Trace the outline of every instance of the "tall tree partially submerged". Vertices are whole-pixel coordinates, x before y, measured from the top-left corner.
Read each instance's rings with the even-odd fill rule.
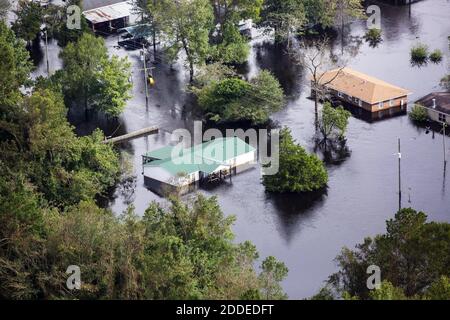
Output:
[[[29,44],[36,39],[39,34],[41,30],[41,25],[43,20],[44,14],[44,10],[38,2],[23,0],[19,0],[17,7],[18,9],[13,12],[17,15],[17,19],[13,22],[12,28],[18,37],[22,38]]]
[[[113,56],[109,58],[105,44],[104,39],[88,34],[84,34],[77,42],[68,44],[62,51],[60,55],[63,62],[63,69],[57,77],[62,83],[62,89],[69,107],[75,107],[82,106],[86,112],[93,108],[112,116],[117,116],[121,114],[125,107],[127,101],[130,97],[129,91],[131,90],[132,84],[128,81],[131,75],[130,64],[126,58],[122,59]]]
[[[152,14],[162,33],[163,42],[166,44],[166,52],[169,59],[173,61],[177,59],[179,52],[183,51],[186,57],[186,62],[190,77],[191,83],[194,79],[195,68],[197,64],[204,64],[209,52],[209,30],[211,30],[213,23],[213,15],[212,8],[208,0],[183,0],[177,1],[165,0],[161,0],[154,3],[149,3],[148,5]]]

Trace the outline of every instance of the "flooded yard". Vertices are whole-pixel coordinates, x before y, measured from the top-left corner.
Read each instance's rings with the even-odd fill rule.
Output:
[[[225,214],[238,217],[234,230],[237,241],[251,240],[257,247],[261,257],[272,255],[285,262],[289,269],[289,274],[283,285],[290,299],[306,298],[317,292],[329,275],[336,270],[334,259],[344,245],[352,247],[366,237],[385,231],[385,220],[392,218],[398,209],[398,171],[397,140],[402,140],[402,206],[425,211],[431,220],[450,222],[450,166],[444,172],[442,137],[440,133],[429,133],[413,124],[405,114],[371,123],[354,117],[350,119],[347,136],[347,144],[351,151],[350,157],[337,164],[328,165],[329,181],[327,193],[313,198],[290,195],[279,196],[267,194],[262,186],[260,168],[256,168],[233,178],[232,184],[227,182],[214,188],[198,191],[211,196],[216,194]],[[354,22],[345,40],[344,52],[351,55],[347,66],[412,91],[411,102],[433,91],[440,91],[439,81],[449,70],[450,2],[446,0],[427,0],[413,4],[410,11],[408,6],[400,7],[381,5],[383,41],[374,49],[361,38],[366,31],[365,22]],[[138,51],[128,51],[116,48],[117,37],[108,37],[107,42],[112,52],[121,56],[128,55],[133,64],[133,96],[119,122],[105,125],[109,134],[121,134],[157,124],[162,130],[159,135],[134,140],[120,147],[131,156],[136,182],[132,189],[118,186],[109,207],[119,215],[131,203],[141,215],[151,201],[166,201],[144,187],[141,164],[142,153],[167,145],[170,141],[170,132],[179,128],[191,128],[194,119],[187,107],[185,89],[187,76],[178,63],[172,69],[163,63],[155,65],[154,74],[156,85],[151,89],[148,109],[146,108],[142,67]],[[245,72],[251,76],[263,68],[272,71],[279,79],[288,97],[288,106],[271,118],[283,126],[288,126],[299,143],[312,151],[314,150],[314,102],[308,99],[310,92],[304,70],[291,62],[283,49],[256,37],[252,42],[252,51]],[[431,50],[439,49],[446,54],[441,63],[415,67],[410,64],[410,47],[419,42],[427,43]],[[98,124],[74,119],[79,133],[89,132]],[[51,70],[59,68],[56,47],[54,43],[50,48]],[[45,62],[41,60],[35,75],[45,73]],[[338,55],[341,51],[341,45],[338,38],[333,49]],[[450,137],[446,152],[450,156]]]

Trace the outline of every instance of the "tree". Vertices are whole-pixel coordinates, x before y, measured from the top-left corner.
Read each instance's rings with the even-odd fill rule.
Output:
[[[332,107],[330,102],[326,102],[324,103],[319,123],[319,129],[321,134],[324,141],[336,139],[343,139],[348,125],[348,120],[351,116],[351,113],[343,108],[342,106],[335,108]]]
[[[342,52],[344,47],[344,31],[345,25],[353,19],[358,18],[363,18],[364,16],[363,9],[362,0],[332,0],[334,11],[335,23],[340,26],[341,38]]]
[[[80,20],[80,29],[76,28],[70,29],[67,26],[67,20],[68,16],[66,13],[69,6],[76,5],[81,8],[82,6],[81,0],[68,0],[63,7],[56,5],[50,4],[46,7],[44,20],[47,28],[48,36],[53,37],[57,40],[59,46],[64,47],[71,42],[76,42],[80,39],[83,34],[92,32],[84,15],[81,15]]]
[[[38,2],[22,0],[18,2],[17,10],[15,12],[17,18],[12,26],[13,31],[15,32],[17,36],[27,41],[28,45],[32,41],[36,39],[41,30],[41,25],[43,21],[44,12],[41,6]]]
[[[315,154],[309,154],[299,145],[293,139],[289,129],[283,128],[280,133],[279,168],[278,174],[272,175],[267,175],[263,176],[263,183],[267,191],[271,192],[284,193],[288,192],[301,193],[315,191],[324,188],[328,181],[328,173],[322,161]]]
[[[23,40],[17,38],[14,34],[6,25],[3,21],[0,21],[0,59],[2,63],[0,65],[0,102],[2,117],[3,120],[9,110],[5,107],[8,105],[13,106],[21,96],[19,88],[27,84],[29,75],[32,68],[32,64],[30,60],[29,54],[25,48]]]
[[[209,37],[212,45],[210,57],[213,61],[221,61],[225,63],[243,63],[247,60],[250,49],[247,39],[241,34],[238,26],[240,22],[250,19],[256,23],[260,18],[260,14],[264,0],[210,0],[211,5],[214,13],[214,22],[215,28],[211,29]]]
[[[305,8],[305,14],[307,21],[308,25],[313,27],[320,26],[325,29],[333,26],[334,21],[333,10],[333,1],[323,0],[302,0]]]
[[[336,260],[341,269],[330,277],[330,282],[338,292],[346,291],[363,299],[369,298],[369,294],[366,284],[367,275],[366,271],[368,266],[377,265],[382,271],[383,279],[402,291],[409,298],[424,294],[428,288],[442,276],[449,277],[450,255],[450,224],[446,223],[426,222],[427,216],[422,212],[418,212],[410,208],[400,210],[393,219],[387,221],[387,232],[374,238],[366,238],[363,243],[357,245],[354,251],[344,248]]]
[[[262,71],[260,74],[249,82],[238,78],[227,78],[216,82],[212,82],[208,85],[195,91],[198,97],[199,105],[207,116],[212,120],[220,122],[227,122],[248,121],[254,124],[260,124],[266,122],[271,114],[281,109],[284,102],[284,94],[278,81],[267,71]]]
[[[426,290],[425,297],[425,299],[434,300],[450,300],[450,278],[446,276],[441,276],[441,277],[432,283],[430,287]]]
[[[88,109],[92,107],[109,115],[116,116],[120,114],[123,110],[126,102],[130,97],[129,92],[132,86],[129,80],[131,73],[130,68],[131,66],[127,59],[120,59],[116,57],[108,58],[107,49],[103,39],[89,34],[85,34],[75,43],[69,43],[62,51],[60,55],[63,63],[62,89],[66,99],[69,103],[76,100],[77,105],[83,105],[87,116]]]
[[[334,76],[327,80],[323,79],[326,73],[334,63],[333,62],[331,51],[329,47],[329,42],[327,38],[321,38],[323,39],[316,40],[309,44],[304,43],[296,48],[291,48],[289,52],[296,63],[304,67],[308,72],[310,80],[311,92],[314,98],[316,128],[318,128],[319,114],[319,100],[325,100],[328,93],[327,86],[335,80],[341,73],[345,66],[345,62],[341,62],[342,66],[339,67],[338,71]]]
[[[287,40],[289,47],[292,36],[295,36],[300,28],[302,28],[306,21],[304,4],[302,0],[265,0],[262,13],[262,25],[274,29],[276,41],[283,41]]]
[[[155,3],[149,3],[149,10],[153,13],[155,23],[157,23],[164,36],[163,42],[166,43],[166,49],[169,59],[173,61],[177,58],[181,49],[185,53],[190,76],[190,81],[194,81],[195,66],[204,63],[210,51],[209,38],[209,31],[212,27],[214,17],[213,16],[212,8],[208,0],[182,0],[178,1],[162,0]]]
[[[277,261],[275,257],[269,255],[262,263],[262,272],[259,276],[260,285],[262,288],[262,297],[267,300],[280,300],[288,298],[283,291],[279,283],[286,277],[288,273],[288,269],[283,262]]]
[[[375,290],[372,290],[369,294],[369,298],[372,300],[406,300],[406,297],[401,289],[394,286],[388,281],[383,281],[380,288]]]
[[[230,64],[235,63],[241,64],[246,62],[250,51],[250,46],[246,38],[242,35],[240,33],[239,29],[233,24],[228,23],[222,28],[220,40],[215,40],[216,43],[212,46],[210,50],[209,57],[212,61],[219,61]]]

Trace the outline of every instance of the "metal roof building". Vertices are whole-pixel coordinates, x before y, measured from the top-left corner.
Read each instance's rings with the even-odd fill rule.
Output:
[[[161,193],[161,189],[168,188],[177,189],[183,194],[184,188],[211,176],[217,175],[221,177],[230,176],[233,171],[237,173],[246,169],[256,162],[256,149],[237,137],[230,137],[226,138],[220,138],[189,148],[182,148],[169,146],[149,152],[143,156],[144,172],[146,183],[154,192]]]
[[[129,24],[132,13],[133,7],[130,2],[124,1],[100,7],[95,8],[88,10],[82,12],[84,16],[94,31],[99,28],[107,26],[110,30],[110,31],[121,28],[125,27]]]

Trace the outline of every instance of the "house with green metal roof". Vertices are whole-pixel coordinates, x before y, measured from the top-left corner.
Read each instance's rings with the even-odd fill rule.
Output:
[[[180,193],[185,193],[189,191],[191,186],[206,180],[220,180],[238,173],[251,167],[257,162],[256,149],[237,137],[228,137],[215,139],[189,148],[184,148],[180,146],[168,146],[155,150],[149,152],[143,155],[143,169],[146,185],[156,193],[163,194],[168,190],[172,191],[176,190]]]

